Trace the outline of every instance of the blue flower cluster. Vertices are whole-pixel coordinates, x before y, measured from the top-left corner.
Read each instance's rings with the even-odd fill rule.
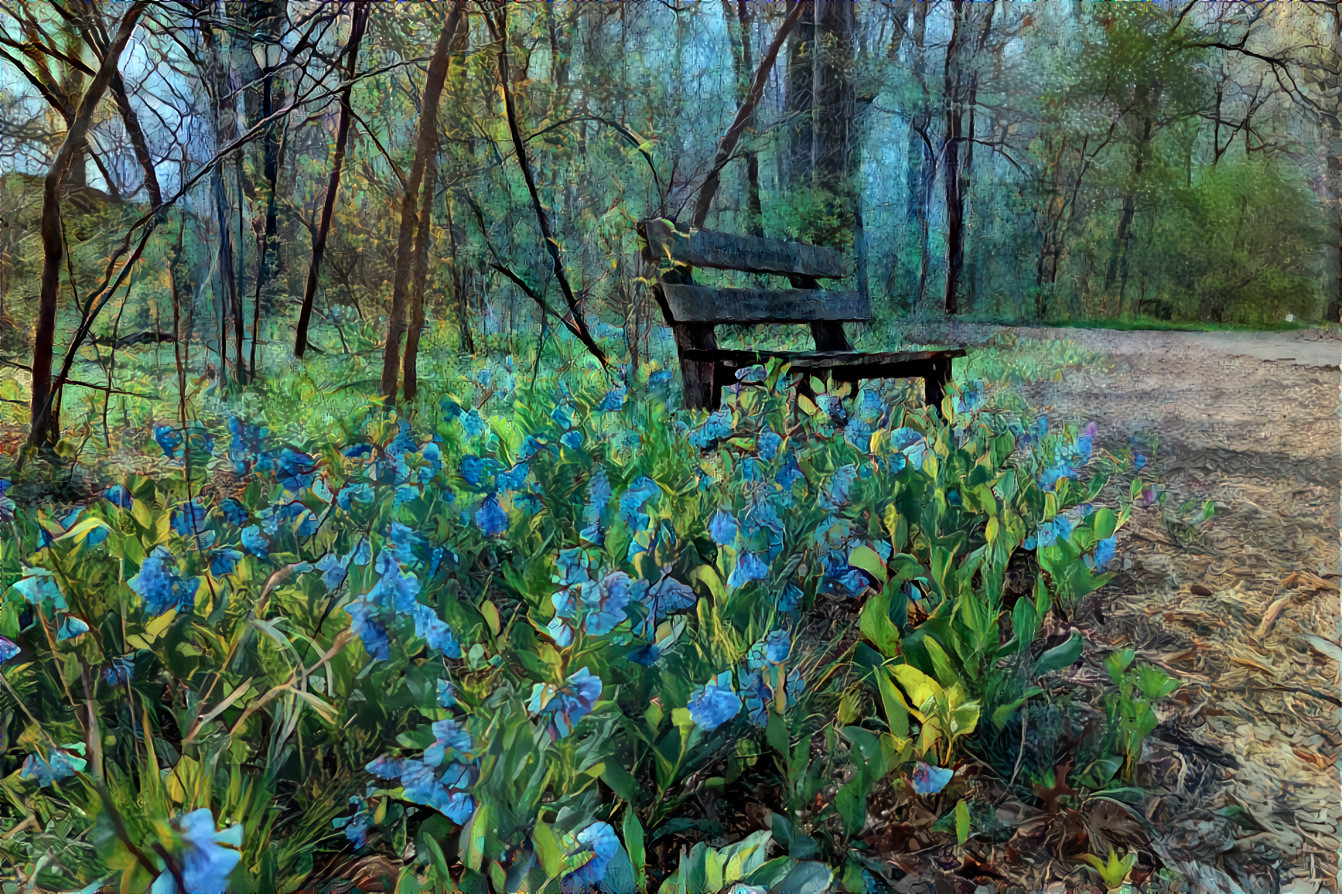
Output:
[[[362,641],[368,654],[375,660],[387,660],[390,656],[390,642],[393,629],[402,618],[413,620],[415,634],[426,642],[429,647],[448,657],[460,658],[461,649],[450,628],[433,609],[417,600],[421,585],[414,573],[407,573],[400,565],[393,549],[387,548],[379,553],[375,565],[379,578],[366,595],[344,607],[352,620],[351,628]]]
[[[469,790],[480,775],[474,745],[464,725],[457,719],[450,718],[435,722],[432,727],[435,740],[424,752],[422,759],[383,756],[369,763],[365,769],[372,775],[387,780],[396,780],[403,787],[405,800],[432,808],[460,825],[468,822],[475,809],[475,802]]]
[[[776,628],[749,649],[738,672],[722,671],[711,681],[693,691],[687,705],[691,718],[695,724],[710,732],[735,718],[744,710],[748,721],[755,726],[766,725],[770,706],[782,710],[794,703],[803,686],[800,675],[795,669],[789,672],[785,666],[792,647],[790,633]]]
[[[602,681],[583,667],[568,677],[561,686],[539,683],[534,684],[530,700],[527,707],[530,712],[541,716],[547,720],[547,729],[553,741],[570,735],[576,723],[591,712],[602,690]]]

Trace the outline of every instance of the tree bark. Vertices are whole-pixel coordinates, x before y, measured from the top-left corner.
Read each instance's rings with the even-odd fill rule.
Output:
[[[713,167],[700,189],[691,225],[695,227],[703,227],[718,187],[720,172],[730,158],[741,136],[747,127],[762,95],[768,78],[781,47],[791,31],[796,27],[809,3],[805,2],[794,2],[793,7],[781,24],[775,37],[762,58],[746,98],[728,129],[720,140]]]
[[[549,219],[540,198],[525,146],[525,141],[518,118],[510,85],[507,40],[508,5],[500,2],[498,21],[494,28],[500,45],[498,63],[506,117],[517,160],[529,193],[543,241],[551,259],[553,272],[567,304],[568,313],[561,319],[565,326],[578,337],[593,357],[604,367],[608,366],[608,360],[591,335],[566,275],[557,240],[553,235]]]
[[[960,176],[960,145],[962,137],[962,102],[961,79],[958,59],[965,15],[964,0],[952,0],[953,12],[952,31],[947,49],[944,76],[946,111],[945,115],[946,127],[941,150],[943,161],[943,184],[946,198],[947,230],[947,270],[945,284],[944,309],[947,316],[956,315],[959,309],[958,290],[964,261],[963,230],[963,200]]]
[[[425,84],[415,154],[400,202],[400,217],[392,298],[380,385],[380,391],[386,404],[395,403],[400,365],[400,349],[405,327],[406,302],[410,284],[416,217],[416,204],[431,151],[436,147],[437,110],[442,94],[447,72],[450,44],[456,32],[458,19],[464,14],[464,0],[454,0],[434,48]]]
[[[357,0],[354,6],[350,37],[346,49],[348,56],[345,74],[345,83],[339,94],[339,113],[334,153],[321,217],[313,241],[312,255],[297,326],[294,353],[296,358],[302,359],[307,346],[309,328],[318,282],[321,263],[333,218],[347,151],[348,137],[352,119],[352,107],[351,100],[360,45],[365,31],[369,15],[369,0]]]
[[[406,401],[413,401],[417,396],[418,389],[417,374],[417,357],[422,328],[425,324],[424,298],[427,274],[428,250],[432,206],[437,172],[438,139],[435,119],[432,149],[428,156],[422,192],[421,206],[415,241],[414,273],[411,294],[411,303],[410,323],[407,334],[403,368],[403,393]]]
[[[52,371],[55,327],[58,300],[60,265],[63,258],[63,241],[61,236],[58,188],[69,171],[77,150],[84,144],[97,105],[111,82],[118,60],[147,5],[146,0],[141,0],[130,7],[122,20],[116,36],[110,44],[95,75],[82,98],[70,127],[45,178],[41,233],[44,255],[32,368],[31,425],[28,443],[31,447],[53,444],[59,439],[59,392],[52,389]]]

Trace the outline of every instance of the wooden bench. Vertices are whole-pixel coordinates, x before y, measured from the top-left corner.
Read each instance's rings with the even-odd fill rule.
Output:
[[[809,374],[839,383],[878,378],[924,378],[926,403],[939,410],[953,358],[966,355],[963,349],[865,353],[854,351],[842,323],[871,321],[870,304],[855,292],[822,290],[819,279],[844,277],[848,272],[844,257],[831,249],[802,243],[741,236],[684,227],[663,219],[647,219],[635,225],[643,244],[643,258],[660,269],[654,294],[673,333],[681,366],[686,407],[715,409],[720,406],[721,389],[734,383],[739,370],[777,358],[786,360],[803,383]],[[815,351],[735,350],[718,348],[714,326],[722,324],[751,325],[780,323],[810,324]],[[776,291],[744,288],[709,288],[693,284],[693,267],[787,276],[793,289]]]

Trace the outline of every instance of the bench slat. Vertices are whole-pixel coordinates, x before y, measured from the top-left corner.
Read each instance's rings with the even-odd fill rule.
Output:
[[[821,278],[838,278],[848,275],[847,258],[832,249],[801,243],[791,243],[759,237],[740,236],[708,230],[690,228],[687,232],[677,231],[669,220],[651,219],[642,222],[653,260],[669,258],[676,262],[693,266],[753,273],[788,274]]]
[[[818,321],[869,321],[871,317],[870,305],[855,292],[819,290],[770,290],[727,288],[717,289],[691,285],[675,285],[663,283],[661,287],[675,323],[744,324],[773,323],[806,323]]]
[[[833,369],[870,366],[887,366],[897,364],[920,364],[943,358],[953,358],[967,356],[964,349],[954,348],[899,352],[868,352],[850,351],[816,352],[769,350],[729,349],[708,351],[704,350],[691,350],[684,353],[687,359],[721,362],[735,369],[763,363],[773,359],[787,360],[795,367],[809,369]]]

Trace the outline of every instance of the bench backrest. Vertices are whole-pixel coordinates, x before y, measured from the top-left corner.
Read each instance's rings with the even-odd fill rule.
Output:
[[[678,226],[667,220],[649,218],[637,226],[645,243],[644,258],[653,264],[669,259],[675,266],[672,271],[663,271],[659,284],[668,324],[730,324],[866,322],[871,319],[870,304],[854,292],[821,290],[818,279],[843,277],[848,274],[847,259],[831,248]],[[747,273],[788,276],[795,288],[788,290],[736,288],[711,288],[692,284],[692,267],[739,271]]]

